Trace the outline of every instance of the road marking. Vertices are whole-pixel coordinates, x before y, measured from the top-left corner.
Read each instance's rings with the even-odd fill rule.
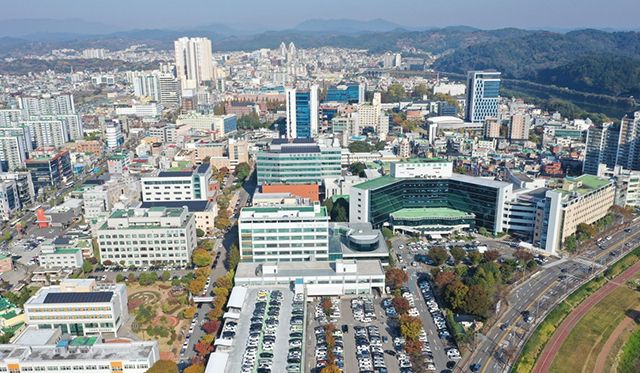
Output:
[[[511,324],[500,340],[496,345],[493,351],[490,355],[481,372],[484,373],[487,369],[493,357],[502,343],[513,327],[514,324],[517,324],[522,317],[522,313],[520,313],[513,324]],[[529,310],[538,300],[547,291],[555,284],[559,281],[556,279],[539,294],[525,309],[525,311]]]
[[[601,253],[596,255],[594,261],[596,261],[610,252],[614,250],[622,244],[626,242],[640,233],[640,229],[638,231],[627,237],[621,241],[607,249]]]

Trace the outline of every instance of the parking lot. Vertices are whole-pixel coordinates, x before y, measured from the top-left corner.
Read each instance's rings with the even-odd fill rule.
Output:
[[[238,322],[233,333],[225,336],[223,330],[223,337],[230,337],[234,342],[225,372],[232,373],[241,372],[245,373],[300,372],[304,337],[303,324],[304,303],[300,295],[296,300],[289,288],[280,287],[272,288],[249,288],[244,302],[239,320],[245,322]],[[297,313],[293,313],[295,307]]]

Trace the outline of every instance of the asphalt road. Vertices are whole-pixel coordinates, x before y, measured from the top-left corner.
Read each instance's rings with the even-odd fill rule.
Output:
[[[544,265],[538,273],[511,292],[508,298],[508,308],[499,320],[485,335],[477,340],[477,347],[470,358],[466,359],[455,372],[468,371],[468,367],[474,364],[478,364],[482,367],[480,372],[495,372],[508,371],[522,347],[526,333],[532,331],[559,299],[568,292],[572,291],[585,281],[589,279],[597,269],[622,256],[629,249],[634,248],[640,244],[640,228],[637,224],[631,227],[632,231],[628,233],[621,231],[611,235],[612,239],[603,244],[603,249],[596,246],[590,247],[582,256],[550,262]],[[525,322],[522,313],[526,309],[534,319],[531,323]],[[499,328],[502,324],[508,325],[505,331]],[[566,275],[565,280],[559,280],[560,275]],[[593,267],[594,271],[589,273],[589,267]],[[615,251],[619,253],[615,256],[610,253]]]

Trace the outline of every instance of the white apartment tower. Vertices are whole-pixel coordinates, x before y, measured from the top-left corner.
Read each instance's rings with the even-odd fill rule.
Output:
[[[198,37],[194,38],[183,37],[174,42],[175,50],[177,77],[184,83],[182,87],[202,85],[205,81],[214,81],[213,72],[213,61],[211,47],[211,41],[207,38]]]

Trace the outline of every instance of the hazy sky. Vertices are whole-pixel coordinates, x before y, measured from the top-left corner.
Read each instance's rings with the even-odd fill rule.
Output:
[[[361,20],[369,20],[379,18],[409,26],[436,26],[465,25],[488,29],[507,27],[531,28],[538,27],[569,28],[600,28],[633,29],[640,28],[640,0],[320,0],[159,0],[22,0],[16,1],[0,0],[0,19],[23,18],[81,18],[88,21],[95,21],[127,28],[171,28],[196,26],[212,23],[249,27],[253,25],[273,29],[289,28],[305,20],[315,18],[333,19],[346,18]]]

